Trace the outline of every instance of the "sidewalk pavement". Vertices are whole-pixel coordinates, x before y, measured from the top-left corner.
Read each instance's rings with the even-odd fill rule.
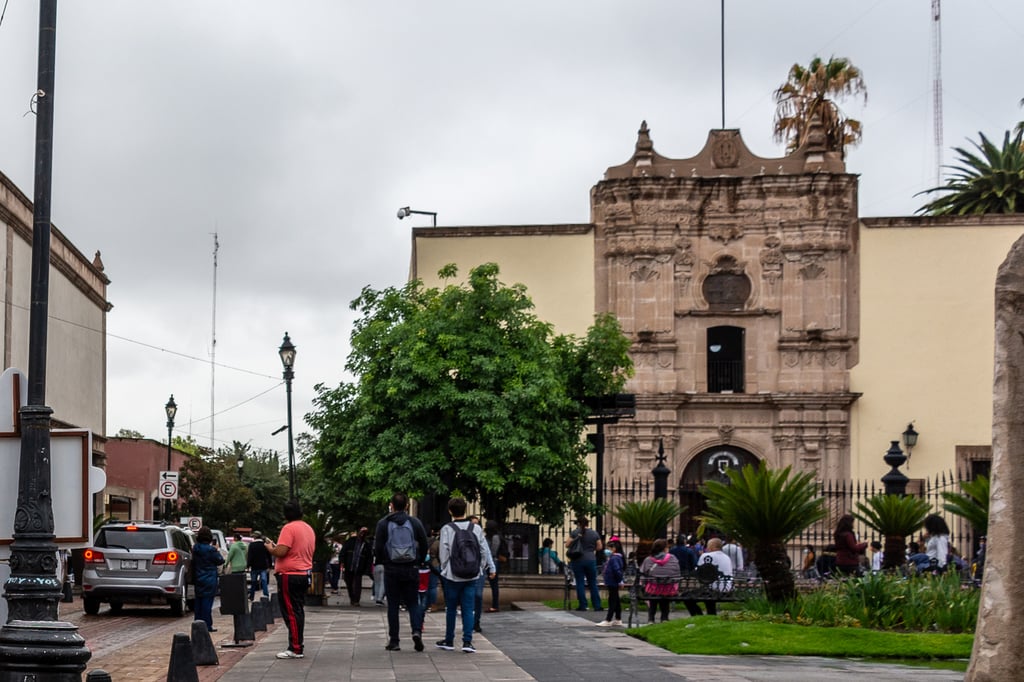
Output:
[[[616,680],[730,682],[817,682],[855,677],[880,682],[944,682],[963,681],[963,673],[906,666],[809,657],[763,657],[679,656],[624,634],[621,629],[594,627],[603,614],[555,611],[534,603],[518,604],[519,609],[483,615],[483,634],[474,635],[475,654],[438,650],[433,643],[443,637],[444,612],[426,614],[424,628],[425,652],[415,653],[409,633],[408,614],[402,613],[401,651],[386,652],[386,609],[370,604],[360,607],[331,605],[307,608],[304,659],[278,660],[275,655],[286,648],[286,629],[281,621],[219,679],[225,682],[376,680],[416,681],[433,680],[482,682],[512,680],[573,681]]]

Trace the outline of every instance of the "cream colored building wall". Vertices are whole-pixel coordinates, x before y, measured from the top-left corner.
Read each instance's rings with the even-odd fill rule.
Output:
[[[413,231],[413,259],[411,276],[421,278],[427,286],[443,286],[436,273],[446,264],[456,263],[460,281],[464,281],[473,267],[490,262],[498,263],[499,280],[508,285],[523,283],[534,304],[537,317],[553,325],[557,333],[584,335],[594,320],[594,250],[592,230],[589,225],[572,226],[524,226],[513,228],[418,228]]]
[[[990,216],[965,218],[913,218],[867,219],[861,221],[861,310],[860,363],[851,372],[851,391],[864,393],[852,408],[851,445],[853,479],[876,480],[888,470],[882,459],[892,440],[897,440],[912,420],[920,436],[909,465],[901,469],[911,478],[922,478],[955,469],[957,446],[991,445],[994,326],[994,284],[997,269],[1014,241],[1024,232],[1024,217]]]

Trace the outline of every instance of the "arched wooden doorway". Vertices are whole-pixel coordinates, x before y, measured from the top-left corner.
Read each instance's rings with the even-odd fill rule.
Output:
[[[679,484],[679,503],[686,508],[680,518],[679,531],[686,534],[695,533],[699,525],[697,518],[707,509],[705,499],[699,488],[708,480],[727,481],[726,471],[730,469],[739,469],[748,464],[756,465],[761,461],[756,455],[742,448],[729,445],[718,445],[706,449],[693,458],[684,471]]]

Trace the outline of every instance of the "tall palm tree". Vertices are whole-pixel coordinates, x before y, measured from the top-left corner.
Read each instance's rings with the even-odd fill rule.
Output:
[[[857,504],[858,511],[853,515],[884,537],[883,562],[883,569],[897,568],[905,563],[906,538],[921,528],[931,506],[924,500],[911,496],[906,496],[879,494]]]
[[[946,193],[921,207],[917,212],[933,215],[960,215],[1024,213],[1024,127],[1018,127],[1012,138],[1010,131],[1006,131],[1001,149],[979,132],[980,142],[970,142],[980,152],[980,156],[960,147],[953,148],[959,155],[959,165],[946,167],[954,172],[945,185],[925,190],[918,194]]]
[[[845,116],[834,100],[841,97],[862,95],[866,103],[867,92],[861,71],[846,58],[831,57],[827,62],[816,56],[807,67],[795,63],[791,68],[786,82],[775,91],[774,96],[777,106],[774,127],[775,140],[787,143],[787,151],[793,151],[803,143],[809,131],[812,120],[819,119],[825,133],[827,150],[845,153],[846,146],[858,144],[862,135],[862,127],[859,121]]]
[[[786,543],[797,536],[809,526],[825,517],[826,513],[812,472],[792,473],[790,467],[774,471],[763,465],[758,466],[746,465],[740,470],[731,469],[727,472],[728,482],[708,481],[702,489],[707,499],[707,512],[699,517],[703,525],[721,529],[752,550],[753,559],[764,582],[767,599],[774,602],[782,602],[796,595],[795,583],[786,552]]]

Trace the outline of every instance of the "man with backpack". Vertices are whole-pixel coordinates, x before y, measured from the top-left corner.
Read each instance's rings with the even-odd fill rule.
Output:
[[[466,518],[467,504],[465,498],[455,497],[448,502],[448,509],[453,521],[442,527],[440,535],[439,554],[446,609],[446,625],[445,638],[436,643],[437,648],[449,651],[454,650],[454,640],[457,611],[461,606],[462,618],[462,652],[475,653],[472,641],[477,579],[486,569],[490,578],[495,576],[494,567],[487,565],[484,534],[480,526]]]
[[[383,561],[384,571],[385,594],[387,598],[388,636],[386,651],[399,651],[399,606],[404,603],[409,614],[414,647],[417,652],[423,651],[422,632],[423,614],[419,607],[418,589],[419,585],[419,568],[425,561],[428,545],[425,529],[420,521],[407,513],[408,497],[402,493],[394,493],[389,504],[389,514],[381,519],[376,526],[374,552],[379,561]]]

